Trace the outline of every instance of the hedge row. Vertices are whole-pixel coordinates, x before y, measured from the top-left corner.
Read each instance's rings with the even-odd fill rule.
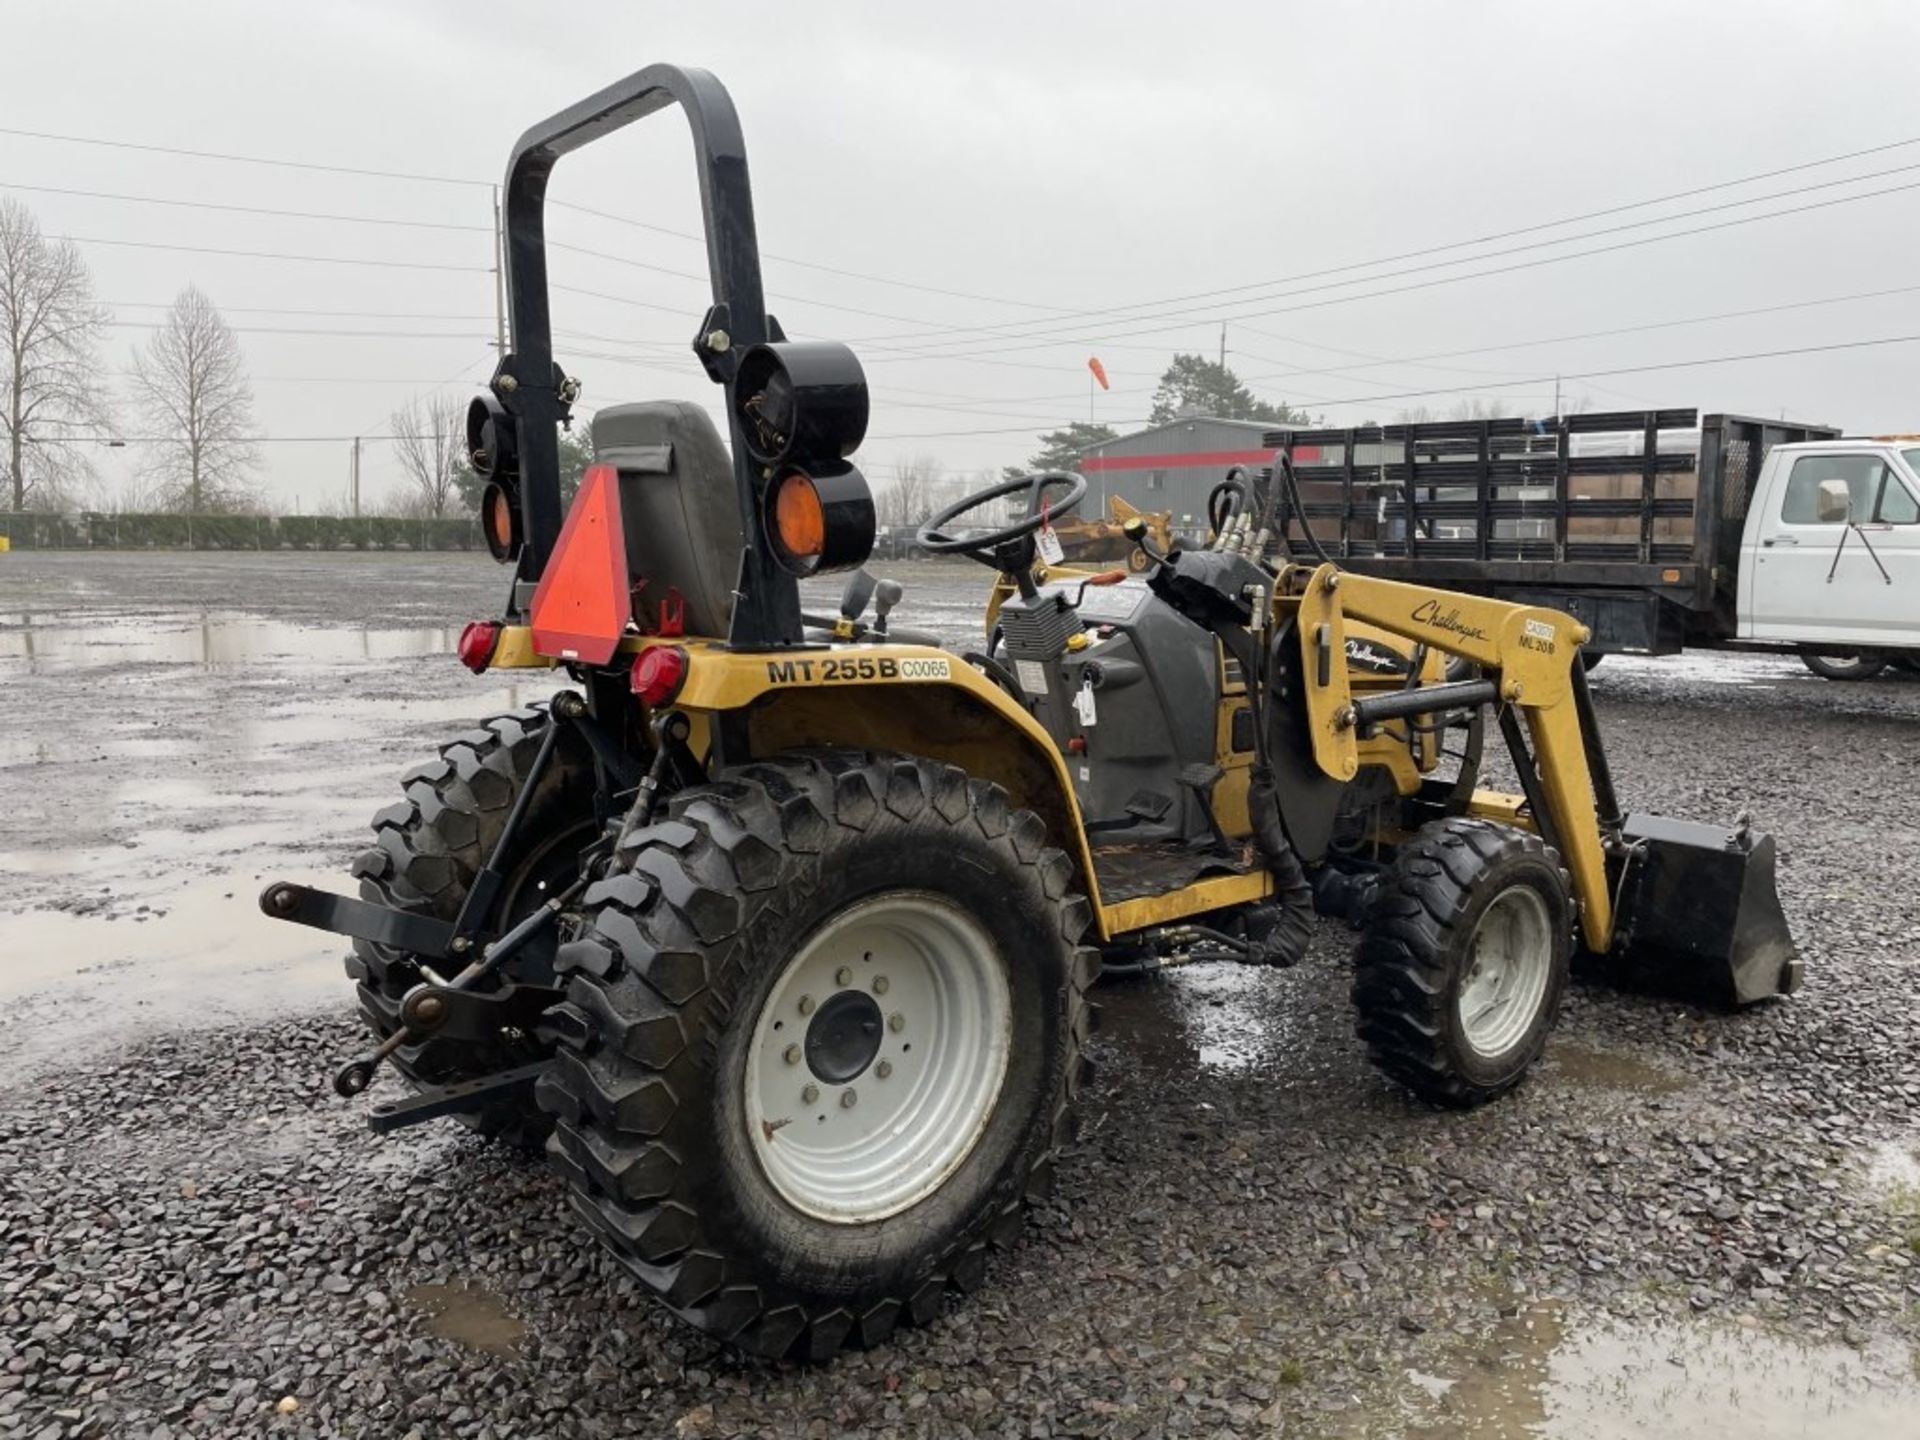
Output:
[[[485,549],[477,521],[469,517],[437,520],[370,517],[141,514],[91,514],[75,515],[0,512],[0,536],[7,536],[13,549],[128,549],[262,550],[266,549],[460,551]]]

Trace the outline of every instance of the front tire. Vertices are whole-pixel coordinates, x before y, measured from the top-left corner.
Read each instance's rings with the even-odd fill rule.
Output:
[[[1429,1102],[1463,1109],[1489,1101],[1516,1085],[1543,1051],[1566,987],[1572,944],[1572,909],[1567,880],[1555,853],[1533,834],[1475,818],[1459,817],[1429,824],[1396,856],[1359,947],[1353,993],[1360,1035],[1377,1067]]]
[[[759,1354],[825,1357],[938,1315],[949,1288],[972,1289],[983,1277],[988,1248],[1017,1236],[1024,1200],[1044,1191],[1083,1082],[1095,953],[1080,946],[1090,907],[1072,891],[1072,867],[1033,814],[1010,809],[1004,792],[948,766],[901,756],[817,752],[743,766],[674,798],[664,819],[637,832],[585,899],[590,925],[559,954],[568,1000],[549,1016],[562,1044],[537,1093],[556,1121],[548,1151],[587,1223],[669,1309],[698,1328]]]
[[[1865,681],[1875,678],[1886,668],[1888,661],[1882,656],[1867,652],[1851,656],[1835,657],[1806,654],[1802,655],[1803,662],[1810,671],[1824,679],[1840,681]]]

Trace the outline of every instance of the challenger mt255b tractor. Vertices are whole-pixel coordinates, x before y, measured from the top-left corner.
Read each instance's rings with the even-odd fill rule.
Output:
[[[513,343],[469,417],[470,460],[487,478],[483,523],[513,575],[502,618],[468,626],[459,653],[473,671],[550,667],[560,688],[545,707],[488,721],[403,778],[405,799],[378,814],[355,900],[278,882],[262,893],[266,913],[353,937],[349,969],[378,1043],[335,1077],[354,1096],[389,1062],[418,1092],[372,1107],[376,1130],[443,1115],[549,1152],[585,1222],[663,1303],[690,1323],[756,1353],[823,1357],[937,1314],[950,1290],[976,1287],[1070,1141],[1101,964],[1132,971],[1204,956],[1283,966],[1300,960],[1320,910],[1360,929],[1352,986],[1360,1035],[1383,1071],[1428,1101],[1463,1107],[1498,1097],[1542,1054],[1576,951],[1620,979],[1747,1003],[1795,989],[1800,972],[1773,887],[1774,844],[1760,832],[1621,813],[1578,656],[1587,632],[1560,612],[1349,574],[1318,558],[1268,557],[1291,496],[1290,469],[1222,476],[1207,546],[1163,550],[1142,530],[1144,573],[1049,564],[1051,523],[1081,502],[1081,477],[1044,473],[997,485],[929,520],[921,545],[978,560],[995,574],[979,653],[956,652],[891,624],[900,587],[865,576],[875,510],[852,456],[868,425],[868,390],[855,355],[839,343],[789,342],[765,307],[742,134],[727,92],[706,72],[654,66],[531,129],[506,173],[505,236]],[[726,439],[699,405],[660,401],[603,408],[592,419],[593,464],[563,517],[556,436],[579,390],[553,357],[542,217],[549,172],[568,151],[675,104],[692,126],[713,292],[692,350],[724,398]],[[839,615],[804,614],[798,577],[850,573]],[[1497,733],[1512,756],[1518,794],[1479,787],[1482,739]]]

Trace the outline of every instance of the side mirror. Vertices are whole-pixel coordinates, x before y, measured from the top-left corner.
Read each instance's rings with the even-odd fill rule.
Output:
[[[1819,523],[1844,523],[1850,520],[1852,506],[1850,488],[1844,480],[1835,478],[1819,481],[1816,503],[1816,518]]]

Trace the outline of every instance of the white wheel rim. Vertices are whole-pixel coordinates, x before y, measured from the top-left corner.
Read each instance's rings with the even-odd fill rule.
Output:
[[[1504,1055],[1531,1030],[1548,989],[1553,954],[1552,924],[1546,902],[1532,886],[1514,885],[1496,895],[1479,919],[1468,946],[1467,971],[1459,990],[1457,1008],[1462,1035],[1474,1053],[1489,1059]]]
[[[786,1203],[813,1217],[840,1224],[870,1223],[906,1210],[936,1192],[971,1153],[993,1112],[1005,1079],[1011,1032],[1011,995],[1004,965],[985,928],[949,901],[926,891],[894,891],[842,910],[805,942],[774,983],[753,1028],[744,1081],[748,1139],[765,1176]]]

